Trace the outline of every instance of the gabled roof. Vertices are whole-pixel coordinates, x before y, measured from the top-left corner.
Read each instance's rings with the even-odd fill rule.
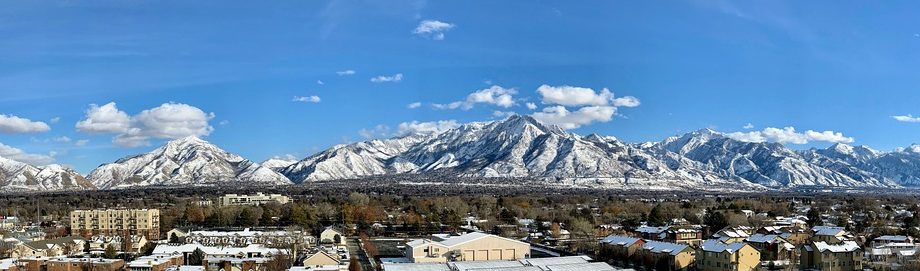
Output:
[[[671,243],[667,242],[653,241],[648,241],[643,245],[642,249],[644,249],[654,253],[667,253],[671,255],[676,255],[689,247],[688,245],[684,244]]]
[[[733,254],[748,244],[742,242],[726,243],[716,239],[711,239],[703,242],[703,243],[700,247],[703,251],[712,252],[718,252],[716,253],[727,252]]]
[[[338,256],[334,256],[326,252],[327,251],[320,250],[304,259],[303,261],[304,263],[314,258],[320,257],[321,258],[326,258],[337,264],[341,264],[341,260]]]
[[[610,235],[603,239],[601,242],[613,245],[628,246],[629,246],[638,242],[642,240],[641,239],[633,237],[614,235]]]
[[[909,236],[893,235],[886,235],[875,238],[875,240],[885,241],[902,242],[906,242],[909,240]]]
[[[829,251],[834,253],[845,252],[851,252],[856,251],[862,248],[854,241],[845,241],[839,244],[828,244],[822,241],[812,243],[812,245],[817,251],[822,252]]]
[[[787,242],[784,238],[779,235],[775,234],[761,234],[757,233],[759,234],[754,234],[745,239],[746,242],[759,243],[768,243],[770,244],[778,242],[778,241]]]
[[[68,236],[66,237],[57,238],[51,239],[47,239],[38,241],[28,242],[24,243],[24,245],[34,250],[44,250],[49,249],[55,246],[60,246],[66,244],[75,244],[78,242],[85,241],[81,238],[76,236]]]
[[[816,226],[812,228],[814,235],[825,236],[835,236],[840,235],[845,233],[845,228],[841,227],[821,226]]]
[[[669,229],[671,227],[669,226],[654,227],[650,226],[639,226],[635,231],[637,232],[651,234],[658,234],[663,232]]]

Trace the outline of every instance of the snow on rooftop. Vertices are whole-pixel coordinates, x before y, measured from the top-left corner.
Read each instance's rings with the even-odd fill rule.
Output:
[[[555,265],[547,266],[547,271],[611,271],[622,270],[613,267],[606,263],[602,262],[595,262],[593,263],[572,264],[564,265]]]
[[[624,246],[633,244],[641,240],[641,239],[633,237],[625,236],[613,235],[609,235],[600,242],[616,245]]]
[[[814,242],[814,246],[818,251],[823,252],[828,251],[836,253],[841,252],[853,252],[862,248],[854,241],[845,241],[839,244],[828,244],[822,241]]]
[[[647,241],[642,248],[650,251],[654,253],[668,253],[672,255],[676,255],[688,247],[688,245],[682,244],[673,243],[656,241]]]
[[[514,267],[520,267],[525,265],[520,262],[516,261],[466,261],[462,262],[452,262],[447,264],[453,266],[452,270],[463,271],[468,271],[474,269],[487,269],[489,270],[497,268]]]
[[[533,258],[520,260],[523,264],[533,266],[544,267],[550,265],[556,265],[573,264],[586,263],[592,259],[586,256],[571,256],[567,257],[560,257],[538,258]]]
[[[705,251],[712,252],[727,252],[733,254],[739,250],[746,245],[746,243],[740,242],[729,243],[727,244],[719,240],[715,239],[711,239],[703,242],[700,248]]]

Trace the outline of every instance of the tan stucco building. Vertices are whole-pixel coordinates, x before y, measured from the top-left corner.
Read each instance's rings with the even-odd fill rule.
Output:
[[[407,243],[405,253],[407,258],[414,263],[427,263],[434,262],[441,263],[451,261],[519,260],[529,258],[530,244],[511,239],[483,233],[469,233],[458,236],[436,236],[432,239],[420,239]]]
[[[832,245],[822,241],[807,243],[801,248],[800,257],[800,268],[805,269],[813,269],[827,271],[837,271],[862,270],[863,250],[855,241],[843,241]]]
[[[696,258],[696,266],[697,270],[729,271],[749,271],[758,270],[760,266],[760,252],[749,244],[742,242],[738,242],[726,243],[717,239],[704,241],[697,251]]]
[[[143,235],[149,240],[160,240],[160,213],[158,209],[99,209],[97,210],[75,210],[70,213],[71,227],[71,235],[82,236],[86,238],[97,234],[112,235]]]

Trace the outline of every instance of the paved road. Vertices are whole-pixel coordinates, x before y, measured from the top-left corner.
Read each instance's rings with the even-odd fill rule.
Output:
[[[370,263],[369,259],[366,256],[366,254],[363,249],[360,245],[360,240],[356,237],[352,237],[348,239],[347,245],[348,249],[351,255],[350,257],[354,259],[358,259],[361,266],[361,271],[372,271],[374,270]]]

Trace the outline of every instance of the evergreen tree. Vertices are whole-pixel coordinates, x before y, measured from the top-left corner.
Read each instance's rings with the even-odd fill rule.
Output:
[[[118,256],[115,247],[111,244],[109,244],[105,249],[103,256],[105,258],[110,259],[114,259]]]

